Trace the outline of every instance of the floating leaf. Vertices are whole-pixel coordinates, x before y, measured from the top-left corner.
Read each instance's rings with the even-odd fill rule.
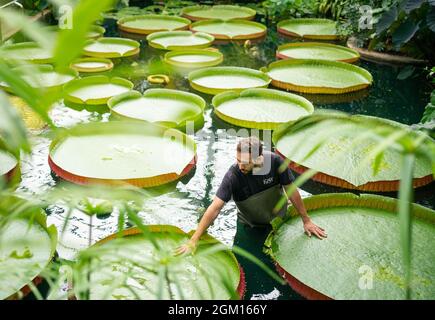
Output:
[[[280,272],[285,274],[286,279],[297,292],[307,298],[312,299],[330,298],[340,300],[351,300],[372,299],[393,300],[406,298],[407,281],[403,266],[400,236],[398,231],[401,225],[397,211],[399,201],[388,197],[367,194],[357,195],[349,193],[315,195],[303,200],[313,222],[325,229],[328,235],[326,239],[321,240],[304,236],[302,222],[294,207],[290,208],[290,216],[283,219],[278,218],[272,221],[273,231],[266,241],[267,253],[278,263]],[[412,266],[411,299],[431,299],[435,282],[435,271],[431,263],[435,258],[435,251],[430,249],[434,246],[435,211],[422,206],[406,202],[410,210],[404,214],[414,219],[412,227],[412,244],[408,243],[409,238],[404,239],[408,248],[412,248]],[[411,186],[409,179],[407,185]],[[405,228],[410,226],[406,223]]]

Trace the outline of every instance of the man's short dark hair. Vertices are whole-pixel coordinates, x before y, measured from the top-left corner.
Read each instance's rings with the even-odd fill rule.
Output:
[[[263,147],[261,142],[257,137],[253,136],[247,138],[245,138],[239,141],[237,145],[237,152],[245,153],[248,152],[251,156],[258,157],[256,156],[261,156],[263,152]]]

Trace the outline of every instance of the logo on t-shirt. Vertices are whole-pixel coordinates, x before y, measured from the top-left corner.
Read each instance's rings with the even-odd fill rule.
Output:
[[[273,177],[270,177],[266,179],[263,179],[263,184],[267,185],[268,184],[272,183],[273,181]]]

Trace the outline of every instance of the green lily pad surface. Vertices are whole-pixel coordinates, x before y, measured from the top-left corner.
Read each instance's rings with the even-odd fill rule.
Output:
[[[107,71],[112,69],[114,65],[113,64],[110,59],[98,58],[84,58],[76,60],[69,66],[74,70],[84,73],[91,73]]]
[[[175,16],[161,15],[141,15],[139,16],[135,16],[127,17],[119,19],[117,23],[120,30],[127,32],[141,34],[150,34],[154,32],[161,31],[167,31],[180,30],[187,29],[190,24],[190,20],[183,18]]]
[[[231,251],[227,249],[214,240],[210,239],[199,246],[196,255],[174,256],[174,250],[189,239],[189,235],[172,226],[148,226],[149,231],[144,237],[136,228],[128,230],[129,236],[108,241],[104,240],[89,250],[99,255],[99,259],[91,264],[92,272],[89,282],[80,271],[76,274],[77,282],[84,288],[90,288],[90,299],[95,300],[127,300],[144,299],[149,300],[160,299],[220,299],[225,300],[233,297],[232,293],[236,292],[240,278],[240,273],[237,262]],[[209,252],[218,246],[222,249],[213,252]],[[90,264],[83,263],[84,271]],[[162,292],[157,291],[161,286]],[[128,283],[129,289],[124,286]],[[163,283],[159,283],[162,279]]]
[[[223,62],[223,56],[222,52],[197,49],[190,49],[188,50],[181,50],[169,52],[165,54],[165,62],[175,67],[189,69],[215,66]]]
[[[187,7],[182,10],[182,15],[187,18],[193,21],[202,20],[220,19],[223,20],[240,19],[251,20],[256,16],[256,11],[250,8],[232,5],[216,5],[212,6],[197,6]]]
[[[358,115],[348,117],[337,114],[303,130],[293,131],[297,127],[298,121],[282,128],[278,131],[274,132],[273,141],[277,150],[292,161],[307,168],[314,169],[322,173],[345,180],[355,186],[359,186],[371,182],[394,181],[400,180],[401,174],[401,156],[398,149],[394,145],[386,149],[383,156],[378,164],[379,172],[374,172],[375,159],[372,152],[384,138],[374,130],[384,128],[388,130],[409,130],[408,135],[415,135],[415,139],[420,139],[418,132],[411,131],[408,126],[389,120],[374,117]],[[420,178],[432,175],[431,163],[424,157],[420,155],[416,160],[414,168],[414,178]],[[420,147],[422,152],[434,147],[433,139],[426,137]],[[307,158],[310,150],[322,142],[314,154]],[[336,129],[325,136],[325,132],[329,132],[331,128]]]
[[[277,57],[284,59],[290,58],[293,59],[317,59],[337,61],[350,62],[356,62],[359,58],[359,53],[349,48],[342,46],[324,43],[308,42],[300,42],[294,43],[286,44],[279,46],[277,50]]]
[[[230,91],[219,94],[213,98],[213,105],[218,116],[224,120],[235,125],[252,128],[265,129],[274,129],[281,124],[296,120],[300,117],[305,116],[313,112],[313,105],[306,99],[297,95],[276,90],[266,89],[246,89],[239,94]]]
[[[190,31],[164,31],[162,32],[156,32],[151,34],[147,36],[147,38],[149,45],[155,48],[169,50],[196,49],[206,48],[211,45],[214,40],[214,37],[208,34],[200,32],[194,33]]]
[[[272,79],[272,84],[278,87],[306,93],[320,93],[333,94],[344,93],[363,89],[371,85],[373,79],[370,73],[364,69],[347,63],[334,61],[302,59],[276,61],[272,63],[264,70]]]
[[[136,91],[132,91],[113,98],[108,103],[113,114],[126,118],[158,123],[170,127],[180,127],[188,121],[194,121],[199,118],[202,118],[204,109],[206,104],[202,98],[194,94],[177,90],[165,89],[148,89],[143,95]]]
[[[256,22],[243,20],[231,20],[227,21],[221,20],[207,20],[205,21],[200,21],[196,22],[191,25],[190,29],[195,32],[202,32],[207,33],[213,35],[217,39],[253,39],[262,37],[266,34],[267,30],[266,26],[262,24]]]
[[[303,200],[313,221],[327,231],[328,237],[323,240],[308,237],[304,234],[302,222],[298,216],[284,221],[277,219],[272,222],[274,230],[266,241],[269,253],[279,266],[305,286],[315,290],[328,298],[357,300],[366,299],[405,299],[405,285],[400,234],[399,218],[396,213],[398,201],[391,198],[363,194],[359,196],[352,194],[323,194]],[[435,270],[432,265],[435,260],[435,211],[414,204],[412,209],[414,217],[412,225],[412,244],[411,299],[433,299],[435,292]],[[294,207],[291,213],[295,213]]]
[[[12,69],[21,75],[24,80],[31,86],[35,88],[46,89],[59,89],[65,84],[77,77],[77,72],[72,70],[63,72],[62,73],[54,71],[53,67],[50,65],[36,65],[32,66],[23,66]],[[7,83],[4,82],[0,82],[0,88],[3,88],[8,91],[12,91]]]
[[[270,82],[270,78],[265,74],[263,72],[252,69],[240,67],[210,67],[190,72],[188,78],[190,83],[193,88],[199,91],[210,94],[217,94],[222,92],[231,90],[239,92],[243,89],[261,87],[267,87]]]
[[[330,39],[332,40],[338,38],[337,31],[337,26],[335,21],[326,19],[322,19],[312,18],[308,19],[304,18],[299,18],[297,19],[290,19],[282,21],[277,24],[278,32],[293,36],[305,38],[310,39]]]
[[[104,38],[100,38],[96,40],[92,40],[88,41],[84,48],[84,53],[86,56],[108,58],[117,58],[131,56],[136,54],[140,52],[139,46],[140,46],[139,42],[130,39],[111,37],[106,37]]]
[[[98,38],[103,36],[105,32],[105,28],[101,26],[92,26],[90,31],[89,32],[88,31],[87,38],[94,39]]]
[[[133,83],[125,79],[117,77],[110,78],[106,76],[101,75],[99,76],[92,76],[72,81],[64,87],[65,95],[65,99],[74,103],[98,105],[107,103],[107,101],[112,97],[129,91],[134,87]]]
[[[53,257],[56,246],[57,233],[54,226],[47,228],[44,215],[41,209],[37,209],[29,207],[24,200],[10,197],[0,199],[0,220],[1,224],[0,231],[0,299],[5,299],[13,295],[28,284],[42,272]],[[10,218],[13,213],[16,218]]]
[[[0,52],[2,56],[7,59],[21,60],[24,61],[36,63],[50,63],[53,58],[53,53],[49,50],[42,48],[35,42],[23,42],[21,43],[17,43],[0,47]]]
[[[106,31],[104,27],[97,25],[92,25],[86,36],[87,39],[96,39],[103,36],[105,32]],[[59,28],[59,26],[57,25],[51,25],[53,26],[48,26],[43,28],[51,33],[52,38],[53,36],[53,42],[55,42],[58,34],[58,32],[62,32],[63,29]]]
[[[189,165],[194,158],[196,147],[194,141],[180,131],[147,123],[118,121],[106,123],[94,123],[74,127],[68,134],[62,135],[55,139],[51,145],[49,163],[53,171],[65,179],[77,183],[118,183],[125,182],[145,187],[157,185],[176,180]]]
[[[16,159],[10,154],[0,150],[0,177],[6,174],[12,170],[16,167],[18,163]]]

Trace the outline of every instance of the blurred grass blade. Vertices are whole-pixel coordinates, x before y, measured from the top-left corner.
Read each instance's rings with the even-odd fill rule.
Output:
[[[59,31],[59,36],[58,36],[54,51],[54,62],[58,70],[68,68],[69,64],[76,58],[80,56],[83,48],[87,39],[87,34],[94,22],[101,18],[101,13],[111,8],[114,3],[114,0],[107,0],[91,1],[81,0],[74,8],[72,16],[72,29],[63,29]]]
[[[232,246],[234,247],[232,248],[233,252],[247,259],[258,266],[259,267],[273,279],[277,281],[279,284],[284,285],[285,281],[281,278],[273,271],[266,265],[260,260],[250,253],[243,249],[236,246]]]
[[[293,193],[307,181],[315,175],[318,171],[317,171],[313,169],[308,169],[303,173],[292,183],[290,185],[285,191],[285,194],[283,194],[278,202],[275,206],[273,210],[277,212],[286,204],[287,200],[287,195],[290,197]]]
[[[44,98],[40,91],[30,86],[16,71],[11,69],[4,61],[0,59],[0,80],[6,82],[14,93],[16,95],[20,97],[28,104],[31,109],[40,115],[42,119],[50,125],[52,125],[52,122],[48,115],[48,109],[51,104],[51,100],[54,98],[49,98],[50,95],[48,95]],[[37,74],[38,71],[37,67],[30,69],[31,66],[27,66],[33,75]]]
[[[401,169],[402,175],[400,182],[399,193],[399,209],[400,235],[403,261],[405,273],[405,281],[406,299],[410,300],[411,290],[410,286],[411,278],[411,254],[412,232],[412,218],[411,205],[413,201],[413,189],[412,184],[415,156],[413,153],[403,155],[402,170]]]
[[[26,130],[22,121],[15,108],[11,105],[9,100],[6,94],[0,91],[0,135],[4,141],[5,147],[19,159],[20,149],[26,152],[30,152],[30,145],[26,134]]]
[[[7,21],[6,25],[10,28],[18,30],[26,36],[32,40],[38,43],[41,48],[51,50],[52,48],[52,38],[49,31],[45,29],[43,24],[37,21],[33,21],[27,16],[23,14],[7,8],[0,9],[0,21]]]

